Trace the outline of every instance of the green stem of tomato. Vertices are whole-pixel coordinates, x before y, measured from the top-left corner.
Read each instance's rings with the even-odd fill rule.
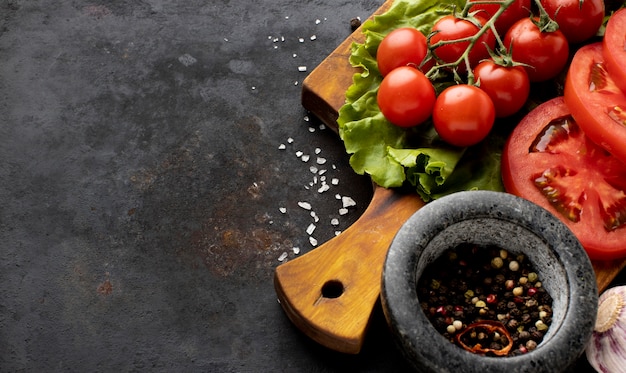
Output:
[[[515,0],[504,0],[500,2],[490,1],[482,1],[468,1],[461,13],[461,18],[466,18],[473,22],[473,18],[469,11],[472,6],[478,4],[487,4],[500,3],[500,7],[493,16],[489,18],[476,34],[470,37],[446,41],[440,41],[428,47],[433,50],[443,45],[469,41],[469,45],[457,61],[450,63],[436,65],[427,72],[426,76],[430,78],[434,75],[437,70],[443,68],[452,68],[456,67],[461,63],[465,63],[466,67],[468,83],[470,85],[475,85],[474,75],[470,67],[469,54],[476,43],[488,30],[492,30],[500,49],[507,50],[494,26],[495,22],[501,15]]]

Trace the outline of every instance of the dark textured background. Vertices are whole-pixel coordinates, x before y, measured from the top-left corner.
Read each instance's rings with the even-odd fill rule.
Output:
[[[273,272],[283,251],[295,258],[292,247],[300,247],[302,254],[312,249],[305,229],[314,219],[296,203],[309,201],[320,220],[313,235],[322,243],[359,218],[372,194],[368,179],[353,174],[338,138],[300,106],[300,85],[307,73],[298,71],[299,65],[311,70],[349,34],[351,18],[367,18],[383,2],[325,0],[197,1],[138,0],[93,2],[84,1],[0,0],[0,371],[172,371],[259,372],[403,371],[406,367],[392,344],[381,316],[377,314],[361,356],[346,356],[324,349],[297,332],[277,303],[272,283]],[[318,192],[310,166],[326,169],[327,183],[335,176],[341,182],[323,194]],[[342,217],[335,194],[353,197],[358,204]],[[316,147],[328,163],[315,165]],[[296,150],[312,156],[308,163],[296,157]],[[331,226],[330,218],[339,218],[340,226]]]

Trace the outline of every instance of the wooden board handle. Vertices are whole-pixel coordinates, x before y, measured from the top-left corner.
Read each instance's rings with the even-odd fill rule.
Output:
[[[292,322],[307,335],[324,346],[340,352],[356,354],[360,351],[371,315],[379,297],[381,276],[384,262],[390,243],[402,224],[424,204],[415,194],[403,194],[380,187],[375,187],[372,201],[362,216],[348,229],[319,247],[302,256],[277,267],[274,278],[276,291],[281,305]]]

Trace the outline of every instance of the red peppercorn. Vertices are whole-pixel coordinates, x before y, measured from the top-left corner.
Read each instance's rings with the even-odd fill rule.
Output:
[[[524,303],[525,301],[523,297],[517,296],[513,298],[513,301],[516,303]]]
[[[527,295],[530,296],[534,296],[537,292],[537,288],[533,287],[532,287],[527,290]]]
[[[488,296],[487,294],[486,301],[487,303],[492,304],[497,302],[497,298],[495,294],[489,294]]]
[[[438,308],[437,306],[436,313],[443,315],[446,315],[447,313],[447,312],[444,306],[439,306]]]

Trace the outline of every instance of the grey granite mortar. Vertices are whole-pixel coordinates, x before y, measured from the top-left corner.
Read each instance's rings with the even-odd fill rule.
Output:
[[[598,303],[598,294],[595,276],[591,262],[579,242],[567,227],[543,208],[510,194],[486,191],[458,192],[430,203],[416,212],[401,228],[391,244],[383,270],[381,296],[383,311],[398,344],[406,358],[418,371],[433,372],[555,372],[567,370],[583,352],[594,326]],[[419,278],[426,266],[446,250],[464,242],[482,245],[497,245],[515,254],[524,253],[533,264],[544,286],[553,298],[553,320],[548,332],[537,349],[521,356],[509,357],[486,357],[468,352],[451,343],[435,330],[420,307],[416,289]]]

